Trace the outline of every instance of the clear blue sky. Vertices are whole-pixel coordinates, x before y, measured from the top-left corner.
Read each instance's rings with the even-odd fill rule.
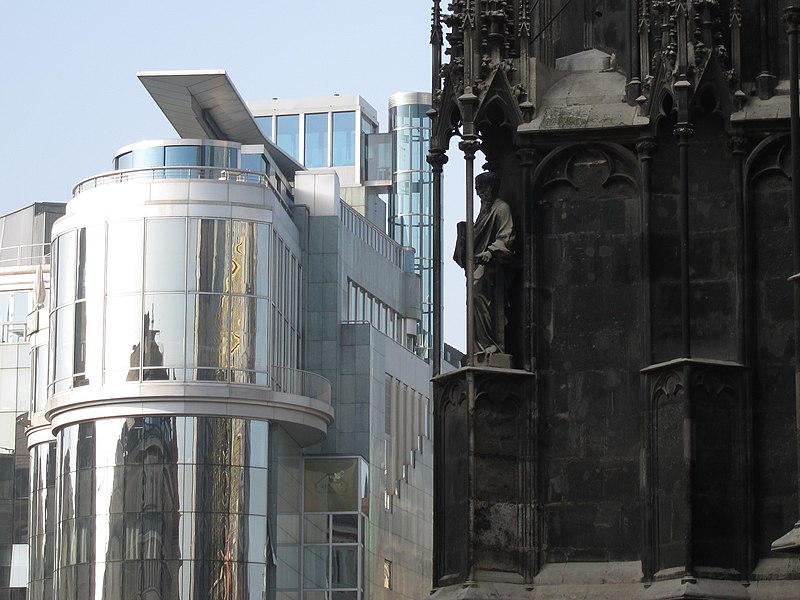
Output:
[[[68,202],[74,183],[109,169],[116,149],[142,139],[175,137],[174,131],[136,77],[137,71],[185,69],[225,69],[245,100],[359,93],[377,109],[382,128],[386,128],[387,98],[396,91],[430,91],[430,0],[310,0],[303,2],[268,0],[224,3],[180,0],[143,1],[135,3],[45,0],[38,2],[13,1],[6,4],[0,24],[0,56],[4,56],[5,88],[0,97],[0,110],[4,116],[0,160],[5,171],[0,198],[0,214],[36,202]],[[451,314],[445,323],[445,340],[463,349],[463,319]],[[449,202],[446,230],[453,228],[464,201]],[[463,183],[457,178],[451,188],[463,197]],[[447,307],[463,304],[463,297],[444,300]],[[457,288],[463,287],[463,274],[451,273]],[[444,251],[446,264],[452,247],[448,235]],[[450,151],[451,163],[458,162],[457,152]],[[449,182],[457,167],[446,170]]]

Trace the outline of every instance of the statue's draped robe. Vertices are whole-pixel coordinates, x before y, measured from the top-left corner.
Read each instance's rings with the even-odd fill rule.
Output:
[[[495,345],[497,352],[505,352],[505,319],[506,303],[504,267],[513,257],[514,230],[510,207],[502,200],[496,199],[490,204],[483,202],[474,226],[474,255],[476,259],[474,274],[474,333],[477,352],[482,352]],[[487,264],[477,264],[477,256],[488,249],[493,255]],[[465,259],[457,247],[455,259],[464,268]]]

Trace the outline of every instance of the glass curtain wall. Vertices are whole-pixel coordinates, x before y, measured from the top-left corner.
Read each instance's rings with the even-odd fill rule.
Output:
[[[393,170],[393,185],[389,203],[389,230],[393,239],[402,245],[413,247],[415,251],[415,271],[421,276],[422,296],[422,313],[418,328],[416,353],[427,360],[430,359],[433,310],[432,288],[433,284],[433,240],[432,173],[426,160],[430,139],[430,119],[426,113],[430,108],[430,104],[403,104],[389,108],[389,119],[395,148]]]
[[[27,564],[29,514],[29,459],[24,432],[26,419],[30,406],[30,350],[26,336],[27,315],[32,307],[32,293],[28,290],[0,291],[0,412],[0,521],[3,525],[0,529],[0,598],[24,598],[24,589],[15,589],[10,586],[19,586],[18,573],[13,572],[12,562],[18,552]]]
[[[55,558],[55,586],[57,600],[82,600],[89,598],[113,600],[199,598],[229,598],[263,600],[269,588],[274,555],[268,506],[269,430],[268,422],[232,418],[154,416],[106,419],[68,426],[58,434],[58,474],[54,483],[58,490],[57,529],[59,533]],[[47,488],[48,480],[38,487]]]
[[[298,523],[290,514],[284,515],[282,522],[286,524],[279,537],[283,543],[278,547],[283,567],[278,570],[278,593],[280,598],[302,598],[306,600],[361,600],[366,597],[365,542],[369,516],[369,495],[368,466],[361,457],[314,457],[305,457],[302,463],[302,512]]]
[[[300,261],[267,224],[247,221],[180,217],[126,220],[64,232],[54,242],[56,274],[51,317],[50,382],[52,394],[92,383],[201,380],[269,385],[270,365],[295,369],[300,367]],[[270,280],[270,261],[275,270]],[[87,315],[105,315],[88,320]],[[276,293],[270,295],[271,280]]]

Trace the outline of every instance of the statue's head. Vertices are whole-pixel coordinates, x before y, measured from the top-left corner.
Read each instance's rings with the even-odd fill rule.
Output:
[[[475,186],[476,190],[488,189],[491,193],[492,197],[494,197],[498,194],[500,186],[500,178],[496,173],[489,171],[476,175],[475,182]]]

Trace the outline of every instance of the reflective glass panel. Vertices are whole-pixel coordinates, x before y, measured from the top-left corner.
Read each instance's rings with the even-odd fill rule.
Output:
[[[57,242],[58,249],[57,254],[58,261],[56,275],[56,305],[59,306],[74,300],[76,279],[75,280],[77,254],[76,253],[76,231],[72,230],[63,234],[58,237]]]
[[[75,303],[74,331],[73,372],[76,375],[74,385],[77,387],[81,385],[87,385],[88,381],[85,376],[77,376],[79,374],[83,375],[86,371],[87,339],[87,314],[86,309],[87,303],[84,301]]]
[[[128,169],[132,168],[133,162],[132,153],[128,152],[115,159],[115,169],[120,170]]]
[[[185,312],[185,294],[145,294],[145,316],[143,322],[145,337],[144,342],[145,346],[142,363],[144,367],[167,367],[167,369],[153,368],[145,370],[144,380],[167,379],[173,379],[178,378],[173,369],[184,366],[184,334]]]
[[[346,166],[355,165],[355,150],[356,146],[355,125],[355,111],[349,111],[347,112],[336,112],[332,114],[333,139],[332,166]]]
[[[332,585],[336,588],[355,588],[358,584],[358,545],[334,545],[332,548],[332,559],[331,563],[332,573]]]
[[[306,514],[303,520],[303,540],[305,544],[326,543],[329,541],[329,524],[330,516],[327,514]]]
[[[249,332],[249,336],[250,340],[253,345],[253,365],[257,372],[266,372],[268,368],[269,345],[268,322],[268,316],[269,304],[268,300],[262,299],[257,299],[256,304],[256,326],[254,331]]]
[[[230,345],[231,367],[237,369],[256,370],[256,342],[259,337],[257,333],[259,326],[256,299],[252,297],[233,296],[230,300],[231,304],[231,328]]]
[[[110,222],[107,229],[107,246],[106,289],[108,294],[113,294],[135,292],[141,290],[143,224],[141,220]]]
[[[256,243],[257,247],[256,258],[256,276],[255,280],[256,288],[256,294],[260,296],[269,296],[269,266],[270,244],[270,224],[259,223],[257,226],[257,236]]]
[[[249,421],[250,433],[249,456],[247,462],[251,466],[259,468],[265,468],[269,467],[269,446],[268,442],[269,430],[269,423],[265,421],[252,420],[254,421]]]
[[[305,486],[305,511],[312,512],[356,511],[358,507],[358,463],[356,458],[307,458],[305,462],[305,472],[304,476]]]
[[[280,115],[276,117],[276,144],[294,159],[299,160],[299,115]]]
[[[203,146],[203,165],[207,166],[223,168],[229,167],[236,168],[238,165],[238,153],[236,149],[217,146]]]
[[[188,252],[187,276],[188,290],[193,291],[222,292],[228,291],[227,287],[231,264],[231,252],[229,222],[224,220],[204,219],[189,219]]]
[[[228,366],[230,321],[230,297],[216,294],[190,294],[188,298],[187,311],[187,331],[190,337],[187,338],[187,366],[195,365],[201,367],[224,368]],[[202,379],[209,379],[207,375]]]
[[[362,114],[361,125],[361,132],[365,134],[373,134],[377,132],[377,126],[368,119]]]
[[[232,246],[231,267],[231,278],[230,291],[236,294],[254,294],[257,262],[257,227],[255,222],[233,221],[231,225]]]
[[[159,167],[164,165],[164,148],[161,146],[155,146],[153,147],[137,149],[133,151],[133,168]]]
[[[370,134],[366,136],[366,168],[368,180],[390,180],[392,177],[392,167],[393,149],[392,134],[386,133],[374,134]]]
[[[328,566],[329,550],[329,546],[319,546],[307,545],[303,547],[303,572],[304,588],[312,589],[327,588],[329,579]]]
[[[104,367],[106,371],[106,381],[138,381],[140,364],[142,325],[144,320],[142,312],[140,296],[123,296],[121,297],[108,297],[106,303]]]
[[[244,170],[252,171],[260,173],[267,173],[267,164],[262,155],[249,153],[247,154],[243,154],[241,160],[241,168]]]
[[[54,380],[57,381],[71,376],[73,364],[73,344],[74,322],[74,308],[71,304],[57,310],[55,314],[55,359]]]
[[[33,409],[35,413],[44,410],[47,397],[46,384],[47,386],[47,364],[48,354],[46,346],[37,346],[33,352],[33,368],[31,374],[33,385]]]
[[[200,165],[200,147],[196,146],[165,146],[165,166],[196,166]]]
[[[76,299],[85,298],[87,258],[87,251],[86,247],[87,233],[85,228],[82,228],[77,231],[77,255],[76,259],[77,267],[76,294]]]
[[[182,218],[162,218],[160,219],[148,219],[146,223],[145,262],[145,290],[150,291],[183,291],[185,288],[186,220]]]
[[[272,116],[256,116],[255,120],[264,135],[267,139],[272,140]]]
[[[295,544],[299,542],[299,515],[291,514],[279,514],[277,517],[277,544]]]
[[[276,582],[278,588],[287,588],[291,589],[299,587],[299,575],[300,571],[299,564],[299,546],[291,545],[289,546],[278,546],[276,550],[277,575]]]
[[[327,166],[328,143],[328,113],[312,113],[305,115],[305,124],[304,165],[308,168],[315,168]]]
[[[332,517],[332,541],[335,543],[358,543],[358,514],[334,514]]]

